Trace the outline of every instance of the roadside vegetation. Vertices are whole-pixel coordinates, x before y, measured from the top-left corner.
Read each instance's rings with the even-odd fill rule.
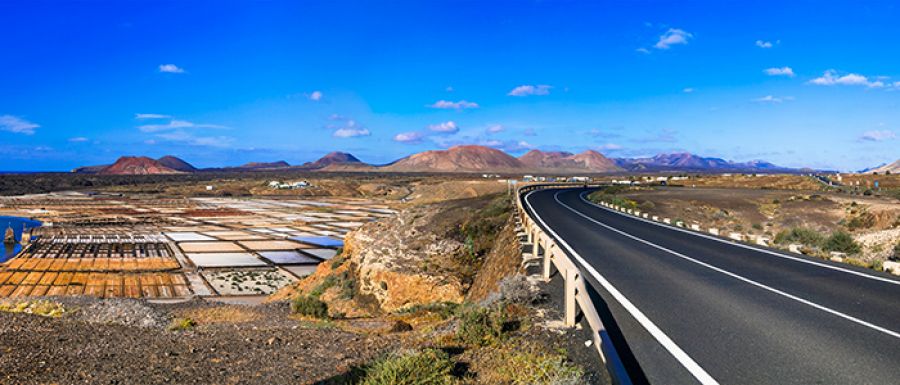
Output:
[[[628,191],[630,187],[617,185],[602,187],[588,195],[587,199],[597,204],[603,202],[633,210],[638,208],[642,205],[646,205],[644,210],[649,210],[654,203],[648,201],[639,205],[636,201],[619,196],[618,194]]]
[[[17,313],[32,314],[47,317],[59,317],[66,313],[67,309],[61,304],[55,302],[44,300],[28,300],[30,301],[12,302],[6,302],[0,303],[0,312]]]

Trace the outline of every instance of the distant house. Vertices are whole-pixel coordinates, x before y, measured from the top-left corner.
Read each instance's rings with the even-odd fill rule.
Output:
[[[305,180],[301,181],[289,182],[274,181],[270,181],[268,184],[269,187],[275,189],[300,189],[305,188],[311,186],[309,182]]]

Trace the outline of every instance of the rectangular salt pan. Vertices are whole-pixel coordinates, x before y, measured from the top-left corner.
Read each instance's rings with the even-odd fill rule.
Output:
[[[337,253],[337,251],[332,249],[304,249],[303,251],[308,254],[312,255],[323,260],[329,260],[333,258]]]
[[[219,267],[250,266],[266,266],[267,264],[263,261],[249,253],[202,253],[200,254],[187,254],[187,257],[196,265],[200,267]]]
[[[316,264],[320,262],[320,260],[295,251],[267,251],[258,253],[275,264]]]
[[[343,247],[343,241],[339,239],[327,236],[320,236],[316,237],[293,237],[289,239],[305,243],[319,246],[324,247]]]
[[[178,242],[187,241],[214,241],[217,239],[204,235],[200,234],[196,232],[167,232],[164,234],[174,241]]]

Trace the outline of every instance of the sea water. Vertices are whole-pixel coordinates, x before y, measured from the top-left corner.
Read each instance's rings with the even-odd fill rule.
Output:
[[[17,242],[14,244],[3,244],[3,251],[0,255],[0,263],[4,262],[13,257],[21,251],[22,247],[18,242],[21,240],[23,228],[26,229],[30,229],[41,226],[41,222],[26,218],[18,217],[0,216],[0,237],[4,236],[8,227],[10,227],[14,230],[15,236]]]

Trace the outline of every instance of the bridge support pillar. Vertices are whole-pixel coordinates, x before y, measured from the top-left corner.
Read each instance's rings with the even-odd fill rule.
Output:
[[[575,323],[577,310],[576,309],[576,302],[577,288],[576,281],[579,277],[578,272],[570,269],[571,270],[565,272],[565,288],[564,286],[565,294],[565,325],[568,327],[574,327]]]

